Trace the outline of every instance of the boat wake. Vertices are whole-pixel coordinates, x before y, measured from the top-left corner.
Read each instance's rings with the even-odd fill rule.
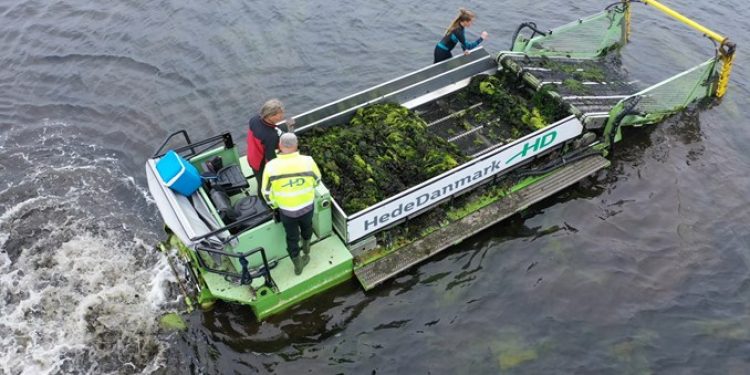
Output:
[[[83,143],[69,133],[64,124],[48,125],[33,145],[6,138],[0,154],[4,169],[10,177],[0,194],[0,271],[0,373],[16,374],[65,373],[150,373],[165,368],[167,348],[158,324],[158,317],[177,303],[175,291],[170,288],[173,276],[165,258],[150,247],[157,240],[152,222],[141,213],[153,211],[145,193],[124,170],[116,153]]]

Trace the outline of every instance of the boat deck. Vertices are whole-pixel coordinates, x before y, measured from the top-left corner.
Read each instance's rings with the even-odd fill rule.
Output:
[[[216,273],[204,272],[202,276],[213,296],[221,300],[250,305],[257,319],[261,319],[290,307],[314,295],[350,279],[352,274],[352,255],[340,239],[334,235],[313,243],[309,263],[300,275],[295,275],[293,264],[289,256],[278,260],[278,264],[271,269],[271,277],[275,285],[275,290],[270,290],[264,286],[264,280],[261,276],[253,279],[251,285],[246,287],[239,287],[238,281],[230,279]]]

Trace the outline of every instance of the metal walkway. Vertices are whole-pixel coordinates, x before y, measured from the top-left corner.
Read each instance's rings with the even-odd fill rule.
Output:
[[[609,165],[610,161],[600,156],[596,155],[569,164],[559,169],[546,178],[522,190],[511,194],[506,198],[477,211],[449,225],[434,232],[429,235],[375,261],[354,270],[355,275],[365,290],[370,290],[390,278],[416,264],[452,246],[502,220],[554,194]]]

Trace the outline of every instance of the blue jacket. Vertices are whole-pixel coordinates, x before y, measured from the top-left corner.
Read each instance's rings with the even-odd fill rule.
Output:
[[[456,44],[460,43],[464,51],[472,49],[478,46],[483,40],[483,38],[479,38],[473,42],[467,42],[465,38],[464,28],[461,26],[459,26],[453,30],[449,33],[445,35],[437,45],[438,47],[447,51],[451,51],[456,45]]]

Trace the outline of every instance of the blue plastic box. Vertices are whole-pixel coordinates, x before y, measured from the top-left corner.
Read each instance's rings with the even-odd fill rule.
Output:
[[[156,164],[156,168],[163,182],[174,191],[185,196],[191,196],[201,185],[201,177],[197,169],[185,159],[172,150],[169,150]]]

